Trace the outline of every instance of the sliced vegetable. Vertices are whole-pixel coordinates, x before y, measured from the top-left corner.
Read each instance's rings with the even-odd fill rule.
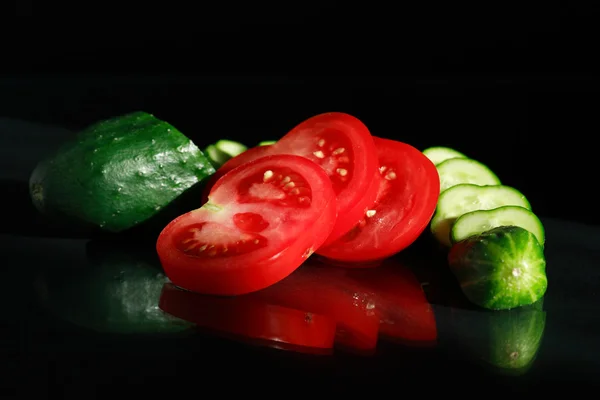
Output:
[[[545,239],[545,231],[542,222],[533,212],[526,208],[518,206],[504,206],[489,210],[479,210],[470,212],[462,215],[454,222],[451,232],[451,240],[453,244],[472,236],[477,235],[493,228],[501,226],[519,226],[533,233],[536,237],[541,245],[544,245]]]
[[[231,158],[231,157],[222,151],[217,148],[213,143],[205,148],[204,153],[209,159],[214,168],[218,168],[228,160]]]
[[[435,167],[431,161],[415,148],[405,143],[374,137],[380,167],[378,180],[373,181],[379,185],[378,195],[373,205],[367,209],[362,218],[350,231],[336,241],[317,250],[317,254],[332,260],[356,263],[383,259],[401,251],[414,242],[427,226],[435,210],[439,192],[439,178]]]
[[[461,152],[448,147],[438,146],[434,146],[436,147],[431,147],[424,150],[423,154],[431,160],[436,166],[444,161],[454,158],[469,158]]]
[[[440,243],[446,246],[451,246],[450,234],[452,225],[458,217],[470,212],[478,210],[488,210],[503,206],[512,205],[531,209],[530,203],[522,193],[513,187],[502,185],[480,186],[472,184],[460,184],[450,188],[440,194],[436,210],[431,222],[430,228],[436,239]]]
[[[244,144],[237,142],[229,140],[224,139],[217,142],[206,147],[204,152],[209,158],[214,167],[218,168],[230,159],[238,155],[247,150],[247,148]]]
[[[67,221],[98,227],[107,231],[120,232],[144,222],[157,214],[189,188],[204,180],[215,172],[213,166],[193,142],[171,125],[143,112],[136,112],[97,123],[83,130],[51,156],[37,165],[30,178],[30,191],[33,202],[40,211]]]
[[[215,143],[215,147],[231,157],[235,157],[248,149],[248,147],[242,143],[230,140],[225,139],[221,139]]]
[[[228,171],[247,162],[266,155],[281,154],[295,154],[306,158],[321,166],[330,178],[337,198],[337,213],[342,217],[337,219],[336,225],[324,244],[332,243],[346,233],[364,217],[364,213],[374,202],[377,195],[378,185],[375,181],[378,176],[378,162],[374,141],[367,127],[358,119],[345,113],[332,112],[311,117],[295,127],[274,144],[254,147],[225,163],[217,172],[213,182]]]
[[[547,288],[546,263],[542,247],[536,238],[534,234],[523,228],[515,226],[501,226],[468,238],[453,245],[448,256],[449,267],[458,281],[465,296],[473,303],[484,308],[496,310],[510,309],[536,303],[545,293]]]
[[[500,185],[501,183],[499,179],[487,166],[482,163],[472,159],[462,158],[452,158],[444,161],[436,166],[440,177],[440,191],[442,192],[447,189],[458,184],[467,184],[465,183],[480,185]]]
[[[318,165],[303,157],[292,155],[275,155],[256,159],[230,171],[215,183],[209,195],[209,201],[200,208],[187,213],[175,219],[164,228],[157,241],[157,251],[166,274],[176,286],[203,294],[237,295],[260,290],[283,279],[301,265],[328,237],[336,221],[336,199],[330,180],[325,172]]]
[[[274,140],[270,140],[266,141],[263,141],[259,142],[258,146],[263,146],[275,144],[277,142]]]

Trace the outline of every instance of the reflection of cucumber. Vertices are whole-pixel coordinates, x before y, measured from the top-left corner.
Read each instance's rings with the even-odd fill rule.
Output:
[[[466,354],[475,359],[483,362],[484,366],[491,367],[493,373],[508,375],[521,375],[528,372],[536,357],[542,344],[546,321],[546,313],[543,309],[543,299],[531,305],[512,310],[500,311],[478,311],[454,309],[451,311],[452,317],[451,341],[447,345],[454,351],[459,351],[462,358]]]
[[[437,207],[434,215],[432,219],[430,228],[438,242],[447,246],[451,246],[450,233],[452,225],[457,218],[469,212],[479,210],[488,210],[509,205],[518,206],[531,209],[530,203],[522,193],[511,187],[504,185],[480,186],[472,184],[460,184],[448,189],[440,194]]]
[[[541,245],[544,245],[545,239],[545,231],[543,225],[538,217],[532,212],[526,208],[517,206],[505,206],[489,210],[479,210],[470,212],[462,215],[454,222],[451,232],[451,239],[454,244],[471,236],[477,235],[491,229],[501,226],[518,226],[528,230],[534,234]]]
[[[491,185],[500,185],[501,183],[498,177],[485,165],[473,159],[461,158],[453,158],[442,162],[436,166],[440,179],[440,193],[453,186],[460,184]]]
[[[449,159],[456,158],[468,158],[466,155],[451,148],[440,146],[435,146],[423,150],[423,154],[432,161],[433,164],[437,166],[439,164]]]
[[[168,281],[159,264],[155,263],[152,250],[128,248],[129,244],[122,244],[98,242],[90,242],[87,249],[89,265],[81,265],[76,268],[48,269],[42,274],[38,283],[42,302],[57,316],[77,325],[100,332],[121,333],[169,333],[182,331],[191,328],[191,324],[165,313],[157,307],[163,285]]]
[[[489,325],[490,333],[488,362],[505,373],[523,373],[531,366],[537,354],[541,344],[545,327],[546,313],[541,309],[532,308],[504,311],[497,313],[489,313]],[[542,303],[541,299],[536,304]]]
[[[500,226],[464,240],[453,245],[448,256],[448,263],[466,297],[473,303],[481,307],[497,310],[510,309],[535,303],[545,294],[548,283],[546,273],[546,263],[542,247],[539,243],[534,234],[520,227],[514,226]]]

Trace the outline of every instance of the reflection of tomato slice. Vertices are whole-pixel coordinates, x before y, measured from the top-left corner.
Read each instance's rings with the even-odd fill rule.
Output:
[[[410,345],[434,345],[437,341],[437,329],[435,316],[432,308],[427,299],[420,283],[410,269],[393,259],[388,259],[379,268],[359,270],[348,270],[347,277],[356,280],[365,290],[372,293],[375,309],[380,319],[380,335],[387,339],[392,339]]]
[[[330,259],[348,262],[362,262],[383,259],[401,251],[413,243],[425,229],[431,218],[435,209],[439,193],[439,176],[433,163],[417,149],[405,143],[374,137],[379,161],[379,192],[373,206],[363,215],[363,219],[336,242],[324,245],[316,253]]]
[[[232,170],[215,184],[210,193],[209,202],[198,209],[187,213],[170,222],[161,233],[157,242],[157,251],[166,274],[175,285],[193,291],[208,294],[237,295],[259,290],[275,283],[291,273],[325,241],[336,221],[335,195],[329,178],[319,166],[303,157],[292,155],[274,155],[260,158]]]
[[[376,349],[379,327],[379,320],[373,309],[373,304],[368,303],[360,285],[344,277],[346,269],[330,268],[307,261],[302,267],[280,282],[263,290],[252,294],[270,303],[326,315],[331,317],[337,322],[336,345],[349,351],[370,354]]]
[[[216,333],[242,341],[254,344],[283,349],[314,354],[327,354],[332,352],[336,328],[335,322],[330,318],[326,316],[270,304],[251,294],[243,296],[231,297],[204,295],[182,290],[170,284],[165,284],[161,294],[159,305],[163,311]]]
[[[295,154],[309,159],[322,167],[330,178],[337,197],[338,215],[343,217],[338,219],[326,243],[331,243],[347,232],[363,217],[365,212],[373,203],[377,195],[378,186],[374,180],[378,175],[378,166],[377,155],[373,139],[367,127],[358,119],[345,113],[331,112],[313,116],[296,126],[273,145],[253,148],[229,160],[221,166],[215,175],[215,179],[234,168],[257,158],[272,154]]]

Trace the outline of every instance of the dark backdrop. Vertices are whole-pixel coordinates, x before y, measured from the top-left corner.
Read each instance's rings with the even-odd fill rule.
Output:
[[[95,20],[85,18],[85,26],[44,28],[39,25],[34,36],[13,36],[3,65],[8,71],[0,77],[0,116],[56,125],[77,130],[97,120],[136,110],[145,110],[172,123],[201,146],[225,137],[253,144],[261,140],[276,139],[305,118],[326,111],[345,111],[362,119],[375,135],[403,140],[421,149],[434,145],[451,146],[489,165],[505,183],[523,190],[539,215],[574,219],[594,224],[600,222],[595,210],[596,152],[593,140],[598,132],[597,117],[599,81],[596,75],[594,32],[596,8],[576,3],[547,2],[542,8],[515,4],[463,6],[428,3],[392,8],[374,3],[353,6],[324,1],[277,7],[263,2],[244,7],[231,3],[206,6],[199,11],[173,6],[144,10],[120,5],[116,17],[137,11],[137,17],[122,22],[99,18],[101,30],[95,31]],[[22,1],[16,15],[45,15],[55,10]],[[117,9],[113,7],[65,8],[88,15]],[[174,19],[187,11],[195,20]]]

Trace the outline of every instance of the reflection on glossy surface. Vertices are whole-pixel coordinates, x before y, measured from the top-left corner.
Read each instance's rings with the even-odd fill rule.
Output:
[[[436,344],[437,331],[435,317],[419,282],[409,269],[391,258],[376,268],[365,270],[352,270],[328,266],[311,259],[286,279],[261,291],[234,298],[207,296],[181,290],[166,284],[161,298],[160,307],[165,311],[199,325],[219,332],[263,339],[273,337],[272,341],[279,347],[282,342],[306,348],[325,348],[331,344],[328,335],[332,331],[326,321],[330,321],[335,324],[335,346],[343,350],[364,354],[374,353],[379,338],[392,339],[406,345]],[[291,324],[295,324],[293,333]]]
[[[111,242],[93,241],[88,243],[86,250],[88,264],[61,268],[47,268],[42,271],[35,282],[36,290],[43,305],[57,316],[77,325],[101,332],[122,333],[165,333],[182,331],[190,328],[192,324],[163,312],[158,306],[161,289],[167,280],[160,267],[153,258],[153,254],[145,249],[132,248],[130,244],[119,244]]]
[[[533,364],[541,346],[546,322],[546,313],[543,309],[543,299],[532,305],[505,311],[469,310],[452,309],[452,328],[455,335],[455,344],[466,351],[477,361],[482,361],[486,365],[492,367],[494,373],[517,375],[525,374]]]
[[[301,352],[330,354],[333,348],[336,327],[335,320],[326,316],[271,304],[257,297],[248,297],[244,296],[230,297],[200,295],[177,288],[168,282],[164,285],[160,299],[160,308],[171,314],[195,324],[211,333],[228,337],[253,344]]]

